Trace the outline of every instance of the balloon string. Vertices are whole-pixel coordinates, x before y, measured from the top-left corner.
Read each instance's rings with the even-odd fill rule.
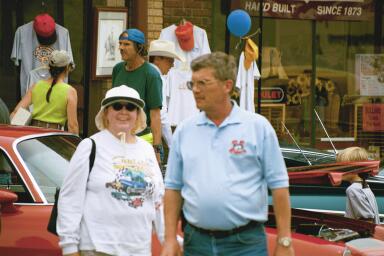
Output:
[[[240,37],[239,40],[240,41],[236,44],[235,49],[237,50],[239,47],[242,41],[242,40],[246,40],[255,36],[260,33],[261,33],[261,29],[259,27],[255,32],[250,35],[244,37]]]
[[[237,50],[239,47],[242,41],[242,38],[239,38],[239,42],[236,44],[235,49]]]
[[[248,36],[243,37],[240,39],[247,39],[253,37],[259,33],[261,33],[261,28],[258,28],[255,32]]]

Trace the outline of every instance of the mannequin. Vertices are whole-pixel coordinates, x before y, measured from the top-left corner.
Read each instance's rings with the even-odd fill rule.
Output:
[[[67,29],[55,23],[54,19],[48,13],[43,13],[36,16],[34,20],[17,28],[14,39],[12,52],[11,55],[11,59],[16,66],[20,66],[20,85],[21,97],[24,96],[30,84],[37,82],[29,76],[38,78],[38,80],[46,78],[45,75],[48,74],[43,72],[43,77],[39,77],[39,74],[29,74],[35,69],[46,66],[48,62],[48,56],[55,50],[63,50],[67,51],[71,59],[73,65],[73,60],[72,51],[70,42],[69,33]]]

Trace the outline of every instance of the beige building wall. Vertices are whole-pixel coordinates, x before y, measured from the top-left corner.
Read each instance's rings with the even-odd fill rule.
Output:
[[[148,42],[159,38],[160,33],[163,27],[163,0],[148,0],[148,29],[147,34]]]

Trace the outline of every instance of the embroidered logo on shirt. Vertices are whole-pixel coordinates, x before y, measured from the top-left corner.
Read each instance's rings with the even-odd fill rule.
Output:
[[[247,151],[244,148],[244,140],[239,140],[241,141],[235,140],[233,140],[232,143],[232,148],[228,151],[232,154],[236,154],[236,155],[245,153]]]

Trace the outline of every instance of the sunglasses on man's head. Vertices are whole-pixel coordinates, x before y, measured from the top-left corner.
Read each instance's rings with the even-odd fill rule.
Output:
[[[124,106],[126,110],[131,111],[135,111],[138,107],[135,105],[131,103],[124,103],[126,104],[118,102],[116,103],[115,103],[111,105],[112,107],[115,111],[120,111]]]

